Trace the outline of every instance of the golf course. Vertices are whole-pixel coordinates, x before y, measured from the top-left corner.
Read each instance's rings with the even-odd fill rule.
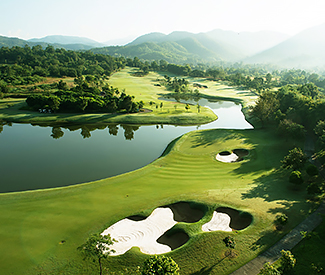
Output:
[[[0,241],[1,245],[0,258],[1,274],[98,274],[98,263],[84,260],[77,248],[83,244],[91,234],[100,233],[127,217],[140,217],[147,220],[157,208],[170,208],[174,215],[170,228],[166,229],[169,236],[178,235],[186,240],[180,245],[163,254],[170,257],[178,264],[181,274],[229,274],[257,256],[276,242],[298,224],[316,208],[316,204],[306,200],[307,193],[304,185],[297,188],[288,181],[288,172],[280,168],[282,158],[295,146],[303,146],[300,142],[279,136],[271,127],[257,127],[253,129],[214,129],[194,130],[176,138],[169,143],[161,156],[142,168],[123,174],[103,179],[65,187],[7,193],[0,193]],[[95,113],[82,114],[66,113],[38,113],[23,108],[26,104],[23,98],[14,99],[6,98],[0,100],[0,120],[13,123],[30,123],[38,125],[94,124],[109,123],[140,125],[200,125],[220,119],[212,110],[194,103],[178,102],[171,99],[165,100],[171,92],[165,87],[159,84],[165,73],[152,72],[142,77],[134,76],[134,69],[127,67],[115,73],[107,80],[108,84],[128,93],[138,101],[144,101],[143,111],[132,114],[117,114]],[[225,82],[186,76],[191,88],[195,82],[206,86],[199,89],[200,97],[215,101],[231,101],[241,105],[247,120],[255,127],[255,121],[250,119],[248,108],[256,102],[257,96],[250,91],[231,87]],[[133,247],[122,254],[109,256],[103,263],[103,274],[139,274],[143,262],[151,256],[140,251],[140,247]],[[215,212],[228,214],[230,218],[230,230],[202,230],[202,226],[210,222]],[[284,213],[288,218],[288,223],[279,229],[275,224],[276,217]],[[180,208],[187,213],[181,213],[190,218],[177,220],[175,212]],[[229,235],[236,243],[234,248],[227,247],[224,240]],[[236,155],[232,160],[224,157]],[[18,166],[15,173],[20,173]],[[193,209],[203,214],[198,215]],[[70,79],[62,79],[69,83]]]

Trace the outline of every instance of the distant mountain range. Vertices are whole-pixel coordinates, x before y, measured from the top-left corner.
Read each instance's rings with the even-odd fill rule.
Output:
[[[274,64],[283,67],[295,68],[324,67],[325,63],[325,24],[302,31],[293,37],[281,33],[268,31],[252,32],[240,32],[226,31],[217,29],[209,32],[196,34],[188,32],[175,31],[167,35],[159,32],[146,34],[138,37],[124,46],[105,46],[106,43],[101,43],[84,37],[62,36],[58,35],[41,38],[34,38],[27,41],[17,38],[11,38],[0,36],[0,46],[28,46],[40,45],[45,48],[48,45],[52,45],[57,48],[64,48],[68,50],[91,50],[95,53],[109,54],[116,56],[124,56],[128,58],[133,58],[136,56],[141,59],[150,61],[164,59],[171,63],[189,63],[223,61],[230,62],[241,62],[253,64]],[[116,41],[109,41],[110,45],[118,43],[126,43],[127,39]]]
[[[324,67],[325,63],[325,24],[307,29],[288,39],[271,48],[254,55],[244,60],[244,62],[249,63],[276,64],[283,67],[309,68],[316,67]]]
[[[50,45],[54,46],[56,48],[63,48],[67,50],[89,50],[95,47],[92,43],[88,44],[84,43],[81,43],[87,41],[86,38],[80,38],[80,40],[74,40],[75,43],[68,43],[68,42],[73,40],[72,37],[66,36],[68,37],[60,36],[52,36],[53,38],[52,40],[50,36],[44,38],[25,40],[17,38],[6,37],[4,36],[0,36],[0,47],[9,47],[18,46],[23,47],[26,45],[32,47],[36,45],[40,45],[44,48]],[[58,39],[54,39],[54,37],[58,37]],[[60,43],[56,41],[60,41],[62,43]],[[91,41],[93,40],[88,39]],[[53,42],[48,42],[51,41]]]
[[[50,35],[52,36],[48,36],[41,38],[35,38],[27,40],[27,41],[37,43],[41,42],[42,43],[54,44],[65,45],[74,45],[78,44],[90,46],[94,48],[95,47],[102,47],[106,45],[95,41],[88,38],[72,36],[54,35]]]
[[[289,36],[281,33],[271,32],[262,32],[250,33],[248,32],[238,33],[230,31],[216,30],[209,32],[196,34],[188,32],[173,32],[167,35],[158,32],[146,34],[137,38],[130,43],[124,46],[107,47],[92,49],[96,53],[100,53],[114,55],[120,55],[132,58],[136,56],[141,59],[152,60],[166,59],[169,62],[179,63],[206,62],[220,61],[221,60],[232,62],[240,61],[247,57],[276,45],[288,38]]]

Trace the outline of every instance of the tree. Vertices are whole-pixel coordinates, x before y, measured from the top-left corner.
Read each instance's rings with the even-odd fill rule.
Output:
[[[285,135],[295,139],[302,139],[305,135],[305,130],[304,126],[287,119],[284,119],[280,121],[279,125],[278,130],[281,135]]]
[[[58,139],[62,137],[64,134],[64,133],[61,129],[60,127],[54,127],[52,128],[52,132],[51,136],[55,139]]]
[[[304,179],[303,181],[302,175],[300,171],[292,171],[289,177],[289,181],[292,183],[299,185],[303,183]]]
[[[265,263],[259,274],[260,275],[280,275],[281,273],[274,267],[268,262],[266,263]]]
[[[295,259],[293,254],[289,251],[282,250],[281,253],[282,255],[280,259],[282,273],[285,274],[286,274],[291,271],[294,267],[296,263],[296,259]]]
[[[285,158],[281,161],[282,163],[282,167],[285,168],[291,168],[295,170],[303,168],[307,159],[306,155],[304,153],[301,148],[297,148],[297,147],[291,150],[290,150],[288,155],[284,157]]]
[[[102,261],[103,259],[107,259],[110,253],[114,253],[115,251],[114,250],[109,248],[110,244],[111,246],[115,240],[112,240],[109,234],[104,236],[100,234],[92,234],[84,244],[77,248],[79,249],[84,256],[84,259],[88,258],[93,260],[94,262],[98,260],[100,275],[102,274]]]
[[[177,264],[172,258],[164,256],[160,256],[154,255],[145,261],[144,264],[142,271],[142,275],[179,275],[179,268]]]
[[[259,119],[263,126],[266,121],[269,121],[275,118],[275,114],[276,112],[279,108],[279,102],[277,99],[275,94],[271,92],[265,92],[259,97],[254,107],[251,107],[251,115]]]

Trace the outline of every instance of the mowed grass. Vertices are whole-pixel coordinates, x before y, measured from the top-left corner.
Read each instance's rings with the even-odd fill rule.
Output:
[[[97,274],[98,270],[95,264],[83,261],[77,249],[91,233],[98,233],[119,220],[131,215],[148,214],[157,207],[180,201],[194,201],[208,205],[208,211],[202,220],[193,224],[180,223],[176,226],[185,230],[191,238],[185,245],[167,254],[179,264],[182,274],[199,274],[204,271],[213,274],[227,274],[253,258],[276,241],[308,214],[312,207],[305,202],[305,191],[293,191],[286,176],[277,171],[280,161],[291,147],[291,143],[279,139],[271,131],[261,130],[206,130],[188,133],[175,142],[167,154],[145,167],[120,176],[80,185],[63,188],[0,195],[0,244],[0,266],[2,274]],[[222,232],[201,232],[201,226],[211,218],[213,211],[219,206],[227,206],[252,213],[254,219],[252,225],[241,231],[228,233]],[[143,254],[135,247],[124,255],[109,258],[105,265],[110,274],[134,274],[148,256]],[[245,161],[235,163],[222,163],[215,160],[215,155],[222,150],[247,149],[251,152]],[[273,224],[275,216],[280,213],[288,214],[289,222],[282,232],[276,231]],[[224,257],[228,249],[222,240],[228,235],[233,235],[237,244],[232,257]]]

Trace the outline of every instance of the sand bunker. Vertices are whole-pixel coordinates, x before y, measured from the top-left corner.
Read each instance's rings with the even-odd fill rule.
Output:
[[[171,248],[167,245],[161,244],[156,241],[163,234],[177,223],[173,218],[173,211],[169,208],[156,208],[149,217],[144,220],[136,221],[128,219],[127,218],[120,221],[111,226],[100,234],[105,235],[110,234],[111,238],[117,240],[110,248],[116,251],[115,252],[110,255],[119,255],[123,254],[134,246],[140,248],[140,251],[146,254],[162,254],[171,251]]]
[[[213,216],[210,222],[207,223],[202,226],[202,231],[206,232],[213,231],[219,231],[219,230],[228,232],[233,230],[232,229],[229,225],[231,220],[230,217],[230,216],[224,213],[219,213],[215,211],[213,212]]]
[[[161,254],[166,253],[183,245],[190,239],[187,233],[182,229],[172,228],[179,222],[193,223],[198,221],[205,215],[204,205],[197,205],[186,202],[179,202],[167,206],[156,208],[148,218],[137,215],[128,217],[114,224],[100,234],[105,235],[110,234],[111,238],[117,240],[109,248],[116,251],[110,255],[114,256],[123,254],[133,247],[139,247],[140,251],[146,254]],[[252,216],[246,212],[240,212],[234,209],[225,207],[219,207],[213,214],[212,220],[202,226],[202,230],[206,232],[213,231],[226,231],[239,230],[248,226],[252,220]]]
[[[242,230],[249,226],[252,222],[253,221],[253,217],[250,213],[246,212],[242,212],[228,207],[220,207],[215,210],[219,213],[223,213],[229,215],[231,218],[230,225],[229,225],[232,229],[237,230]]]
[[[183,245],[189,240],[189,236],[183,231],[176,231],[172,229],[169,231],[168,231],[165,233],[159,238],[157,240],[158,243],[168,245],[173,250]]]
[[[194,223],[195,222],[199,221],[204,216],[205,212],[197,208],[195,208],[195,205],[192,205],[188,202],[176,202],[178,203],[171,204],[167,206],[171,209],[174,215],[174,220],[178,222]],[[201,205],[201,209],[205,206]]]
[[[249,154],[249,151],[245,149],[234,149],[232,153],[228,152],[229,151],[224,151],[217,154],[216,157],[217,160],[222,162],[229,163],[241,161],[243,158]]]

